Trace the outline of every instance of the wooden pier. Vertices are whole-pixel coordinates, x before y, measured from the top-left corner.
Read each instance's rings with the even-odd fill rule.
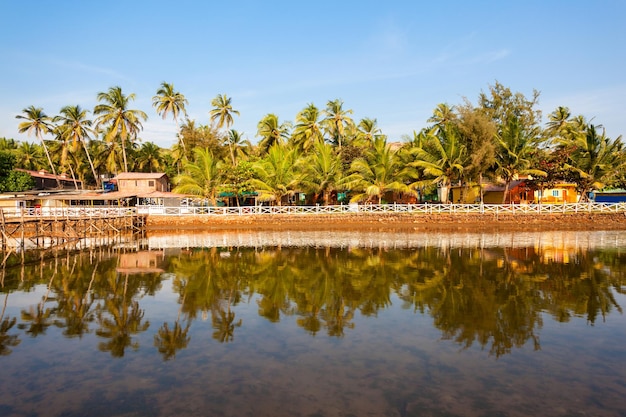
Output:
[[[138,214],[135,208],[92,208],[67,207],[58,209],[42,208],[36,210],[0,209],[0,244],[2,252],[17,250],[47,248],[86,241],[95,242],[109,240],[113,237],[128,234],[141,234],[145,231],[146,215]]]

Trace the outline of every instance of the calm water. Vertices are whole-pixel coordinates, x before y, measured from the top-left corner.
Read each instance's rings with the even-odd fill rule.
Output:
[[[311,232],[243,233],[153,236],[133,248],[100,249],[50,258],[2,270],[0,332],[0,416],[608,416],[626,416],[626,320],[622,311],[626,301],[626,238],[620,232],[483,234],[456,234]]]

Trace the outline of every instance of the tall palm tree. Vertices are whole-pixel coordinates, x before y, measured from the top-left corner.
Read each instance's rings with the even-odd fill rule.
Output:
[[[314,104],[310,104],[296,115],[296,124],[293,132],[292,139],[295,146],[302,151],[306,151],[311,147],[315,145],[319,140],[323,140],[322,128],[320,122],[320,111]]]
[[[120,141],[123,158],[124,170],[128,172],[128,166],[126,150],[128,141],[132,142],[137,139],[138,132],[143,128],[141,121],[146,121],[148,117],[145,112],[128,108],[131,101],[135,99],[135,94],[124,95],[120,86],[113,86],[106,92],[98,92],[97,99],[101,104],[96,105],[93,113],[98,116],[96,120],[96,127],[99,129],[104,129],[104,137],[106,142],[113,142]]]
[[[447,203],[449,190],[453,180],[460,178],[463,173],[466,157],[466,150],[461,142],[457,131],[454,125],[450,124],[446,124],[441,127],[436,127],[429,130],[425,139],[422,147],[416,147],[413,151],[416,159],[410,165],[422,170],[425,176],[431,178],[431,184],[438,184],[439,200],[444,203]]]
[[[145,142],[139,149],[135,161],[137,169],[142,172],[161,172],[165,169],[164,160],[162,153],[161,148],[152,142]]]
[[[225,140],[228,146],[231,157],[231,161],[234,167],[237,165],[237,156],[246,154],[245,147],[250,148],[252,145],[248,139],[244,139],[243,134],[234,129],[230,129],[227,137],[226,135]]]
[[[328,101],[326,108],[322,113],[326,116],[323,120],[323,123],[330,137],[331,142],[340,149],[342,147],[345,130],[348,125],[353,125],[354,123],[352,119],[347,115],[354,113],[352,110],[343,110],[343,101],[337,98],[336,100]]]
[[[45,114],[42,108],[38,107],[37,108],[32,105],[22,110],[23,114],[21,115],[17,115],[16,118],[23,120],[18,126],[19,133],[26,133],[30,136],[33,132],[41,143],[46,155],[51,170],[56,179],[57,187],[60,188],[61,186],[60,182],[56,174],[56,170],[52,162],[49,151],[43,138],[43,134],[51,132],[53,128],[52,126],[50,117]]]
[[[274,114],[268,114],[257,124],[257,136],[262,138],[261,139],[258,144],[262,154],[267,153],[270,148],[276,144],[280,145],[284,144],[289,136],[289,129],[291,128],[291,124],[287,122],[280,124],[278,117]]]
[[[406,172],[400,160],[396,154],[396,151],[389,147],[384,137],[378,137],[366,152],[364,157],[356,159],[352,164],[351,168],[354,173],[345,178],[345,186],[358,192],[350,199],[354,202],[367,200],[375,197],[379,205],[382,201],[382,197],[387,192],[414,193],[403,181]]]
[[[265,158],[255,164],[254,168],[257,178],[251,180],[251,185],[257,190],[259,200],[264,201],[270,201],[280,206],[284,196],[294,194],[300,182],[300,175],[298,170],[301,162],[295,149],[289,148],[284,145],[277,143],[270,147]]]
[[[60,115],[54,118],[54,122],[58,124],[57,126],[60,138],[65,141],[71,142],[74,148],[74,152],[77,144],[82,145],[88,160],[97,187],[99,188],[100,181],[96,173],[92,159],[86,143],[90,140],[90,134],[94,133],[91,120],[87,118],[88,111],[83,109],[78,105],[74,106],[65,106],[60,111]]]
[[[226,94],[219,94],[210,102],[213,108],[210,112],[210,117],[212,122],[217,124],[218,130],[225,126],[228,130],[234,122],[233,118],[233,114],[239,115],[240,113],[231,106],[232,99],[226,96]]]
[[[588,124],[583,134],[576,135],[572,140],[563,139],[558,143],[561,145],[570,145],[574,150],[570,156],[570,162],[567,167],[573,170],[579,176],[577,180],[581,201],[587,200],[589,191],[603,188],[608,180],[622,170],[626,163],[621,135],[615,141],[607,137],[604,131],[599,135],[594,124]]]
[[[547,175],[544,171],[537,169],[531,167],[531,153],[537,146],[537,134],[534,130],[528,131],[522,127],[520,120],[514,117],[510,119],[497,136],[497,140],[499,144],[499,148],[496,153],[496,173],[505,183],[505,189],[502,202],[505,203],[508,196],[510,183],[520,175],[531,175],[544,177]]]
[[[377,119],[364,118],[360,120],[360,121],[357,127],[357,137],[360,143],[364,146],[372,146],[376,139],[382,135],[382,132],[377,123]]]
[[[447,103],[439,103],[433,111],[433,115],[428,119],[428,122],[434,123],[434,126],[441,127],[447,124],[456,120],[456,115],[454,111],[454,106],[450,107]]]
[[[215,206],[218,190],[221,185],[222,173],[222,162],[215,158],[208,148],[195,148],[194,153],[195,157],[193,162],[186,161],[184,165],[184,173],[175,177],[174,182],[176,185],[173,192],[185,194],[190,194],[205,198],[209,200],[211,205]]]
[[[549,120],[546,124],[547,129],[547,133],[554,136],[562,134],[571,123],[571,114],[568,107],[559,106],[557,109],[548,115]]]
[[[329,204],[331,192],[338,190],[342,174],[342,162],[340,156],[333,150],[332,146],[324,142],[320,137],[315,143],[313,151],[306,160],[304,171],[304,177],[301,184],[306,188],[313,191],[317,196],[322,195],[325,206]]]
[[[178,120],[180,114],[186,116],[186,106],[188,102],[184,95],[174,89],[174,85],[166,82],[162,82],[160,87],[152,99],[152,103],[159,115],[160,115],[164,121],[170,113],[172,115],[176,125],[176,131],[182,145],[183,149],[185,149],[185,144],[183,138],[178,135],[180,130]]]

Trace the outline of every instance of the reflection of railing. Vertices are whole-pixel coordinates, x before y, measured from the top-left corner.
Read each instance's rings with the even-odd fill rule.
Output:
[[[626,213],[626,203],[579,203],[557,204],[425,204],[372,204],[358,205],[354,204],[346,205],[320,206],[255,206],[233,207],[203,207],[185,206],[175,207],[142,205],[136,206],[138,214],[161,215],[255,215],[296,214],[327,214],[350,213],[405,213],[428,214],[540,214],[563,213]]]
[[[74,207],[62,207],[58,208],[44,207],[12,208],[2,208],[3,215],[7,218],[24,217],[33,217],[70,218],[81,217],[95,218],[110,217],[123,217],[137,214],[137,208],[133,207],[82,207],[76,206]]]

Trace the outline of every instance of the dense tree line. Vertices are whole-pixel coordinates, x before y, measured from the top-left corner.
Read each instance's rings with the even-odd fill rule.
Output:
[[[428,120],[430,125],[395,142],[390,141],[373,118],[354,119],[341,100],[329,100],[323,109],[310,103],[295,116],[295,122],[280,120],[276,114],[269,113],[258,122],[256,136],[258,143],[254,144],[240,132],[232,128],[239,113],[233,106],[231,98],[224,94],[217,95],[211,102],[207,125],[188,118],[186,111],[187,100],[172,84],[163,82],[152,100],[155,112],[163,118],[172,117],[177,127],[176,142],[168,149],[141,140],[142,124],[149,116],[144,112],[130,107],[136,95],[124,93],[118,85],[97,94],[98,103],[91,112],[76,105],[63,107],[57,116],[48,116],[41,107],[29,106],[19,116],[19,131],[37,137],[39,144],[0,138],[0,149],[14,155],[16,167],[67,173],[91,187],[100,187],[100,178],[125,171],[166,172],[176,185],[175,191],[197,195],[215,204],[219,192],[240,193],[255,190],[261,199],[279,205],[296,192],[308,193],[316,203],[329,204],[334,193],[349,190],[352,201],[381,203],[386,197],[414,196],[420,199],[426,194],[438,191],[440,200],[445,202],[450,186],[482,184],[486,181],[501,182],[507,191],[514,178],[530,175],[537,188],[547,188],[560,181],[575,182],[582,200],[593,190],[624,186],[626,179],[623,168],[626,161],[621,136],[615,139],[607,137],[601,125],[593,125],[581,115],[572,115],[567,107],[558,107],[543,121],[538,106],[539,93],[534,91],[531,99],[497,82],[479,95],[476,104],[467,99],[456,105],[438,104]]]

